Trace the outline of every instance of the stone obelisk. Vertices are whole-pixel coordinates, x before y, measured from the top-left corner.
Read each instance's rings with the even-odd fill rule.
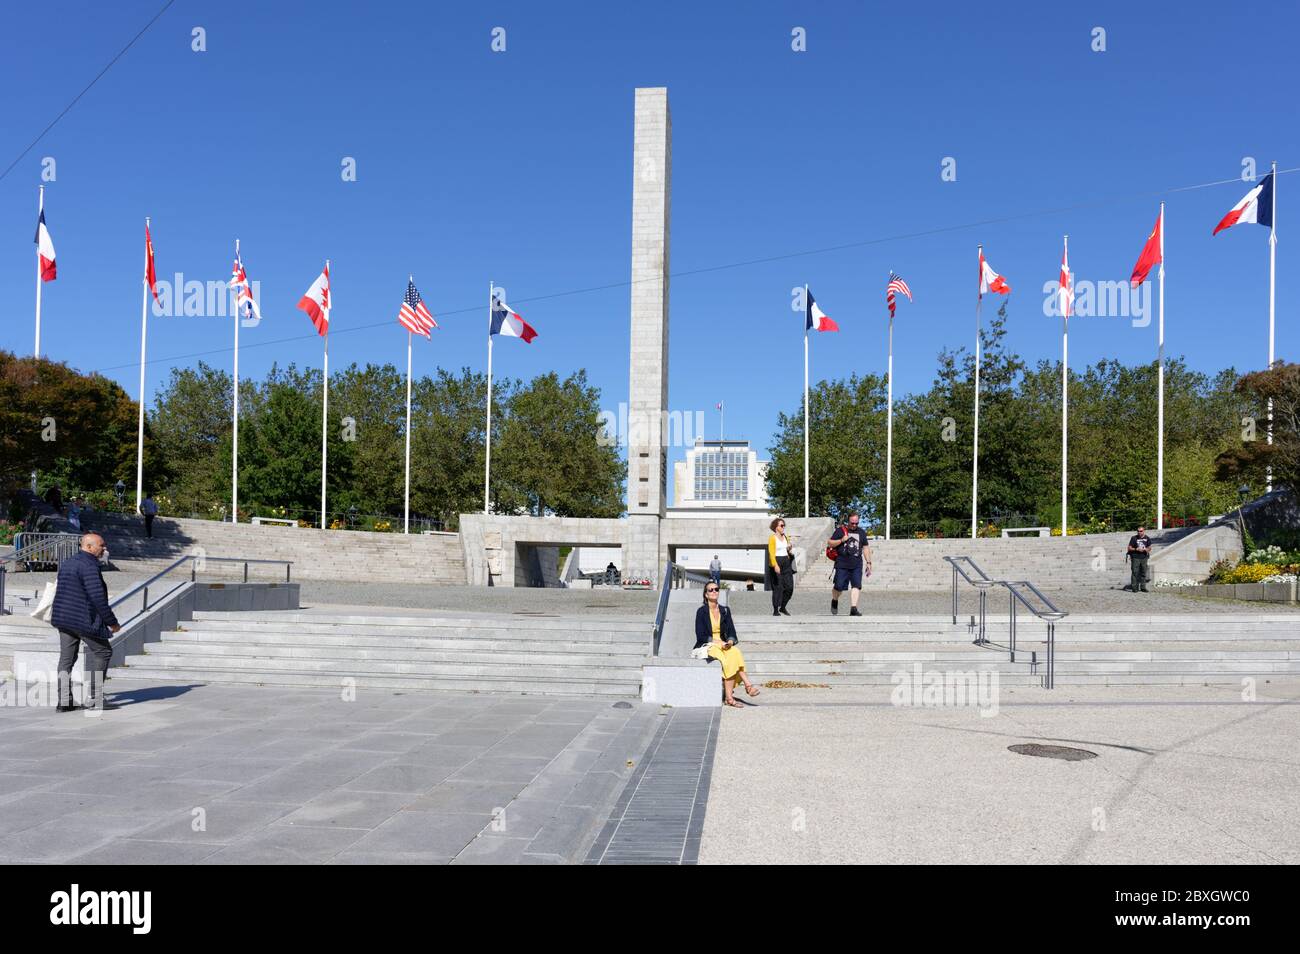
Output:
[[[647,574],[657,579],[662,573],[659,548],[660,520],[665,516],[667,467],[665,415],[668,395],[669,289],[669,238],[671,179],[671,121],[666,88],[639,88],[635,90],[630,328],[630,372],[628,418],[628,524],[623,556],[624,573]]]

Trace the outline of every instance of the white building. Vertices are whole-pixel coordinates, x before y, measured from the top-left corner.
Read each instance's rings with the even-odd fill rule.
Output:
[[[666,517],[675,519],[766,516],[770,511],[765,482],[768,462],[761,460],[746,440],[697,440],[687,451],[685,460],[673,464],[673,505],[666,508]],[[752,578],[762,587],[766,551],[762,549],[679,549],[676,555],[677,563],[691,570],[706,572],[715,553],[723,564],[724,576],[732,580]],[[621,554],[618,548],[583,547],[574,554],[575,568],[585,573],[600,572],[612,561],[621,570]]]
[[[687,450],[685,460],[674,463],[674,484],[673,505],[667,508],[667,516],[672,518],[740,516],[751,517],[768,513],[769,507],[765,483],[768,462],[759,460],[757,454],[745,440],[711,440],[697,439],[694,446]]]

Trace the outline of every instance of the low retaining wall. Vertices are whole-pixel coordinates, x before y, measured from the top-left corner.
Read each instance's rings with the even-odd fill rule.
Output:
[[[148,611],[132,620],[109,639],[112,650],[110,668],[120,666],[127,656],[141,654],[147,644],[160,641],[162,633],[174,630],[179,622],[193,619],[195,611],[243,611],[299,608],[299,585],[295,583],[226,583],[184,582],[149,607]],[[29,647],[15,648],[13,665],[16,675],[27,681],[56,678],[60,653],[59,634],[51,628],[50,635]],[[86,654],[83,646],[72,674],[73,682],[84,682]]]
[[[1297,603],[1297,585],[1293,582],[1276,582],[1270,583],[1227,584],[1210,584],[1194,586],[1168,587],[1160,587],[1158,592],[1170,592],[1191,596],[1277,603]]]

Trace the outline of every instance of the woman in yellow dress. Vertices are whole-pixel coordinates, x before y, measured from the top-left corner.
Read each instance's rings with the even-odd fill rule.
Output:
[[[737,645],[738,640],[730,608],[719,604],[719,584],[710,581],[705,587],[703,605],[697,610],[696,625],[696,649],[708,646],[708,656],[721,664],[725,705],[744,709],[743,704],[734,700],[734,690],[738,680],[742,682],[748,695],[759,696],[760,690],[752,684],[746,671],[744,657]]]

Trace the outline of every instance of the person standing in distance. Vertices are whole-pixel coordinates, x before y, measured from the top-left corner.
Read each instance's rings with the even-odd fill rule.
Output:
[[[158,507],[150,492],[142,502],[140,508],[140,512],[143,517],[146,537],[151,538],[153,523],[158,511]]]
[[[1136,534],[1129,541],[1127,551],[1131,566],[1131,578],[1130,587],[1132,592],[1149,592],[1146,585],[1148,577],[1149,560],[1151,551],[1151,540],[1147,535],[1144,527],[1139,527]]]
[[[772,519],[767,550],[768,568],[772,585],[773,616],[790,615],[787,606],[794,592],[794,565],[792,544],[785,531],[785,521],[780,517]]]
[[[872,563],[867,533],[859,527],[859,516],[856,511],[850,511],[847,517],[847,523],[836,530],[826,545],[836,553],[831,608],[832,615],[838,615],[839,596],[846,591],[850,592],[851,616],[861,616],[858,604],[865,566],[866,575],[870,575]]]
[[[709,566],[710,579],[714,583],[720,585],[722,566],[721,562],[717,554],[715,554]]]

